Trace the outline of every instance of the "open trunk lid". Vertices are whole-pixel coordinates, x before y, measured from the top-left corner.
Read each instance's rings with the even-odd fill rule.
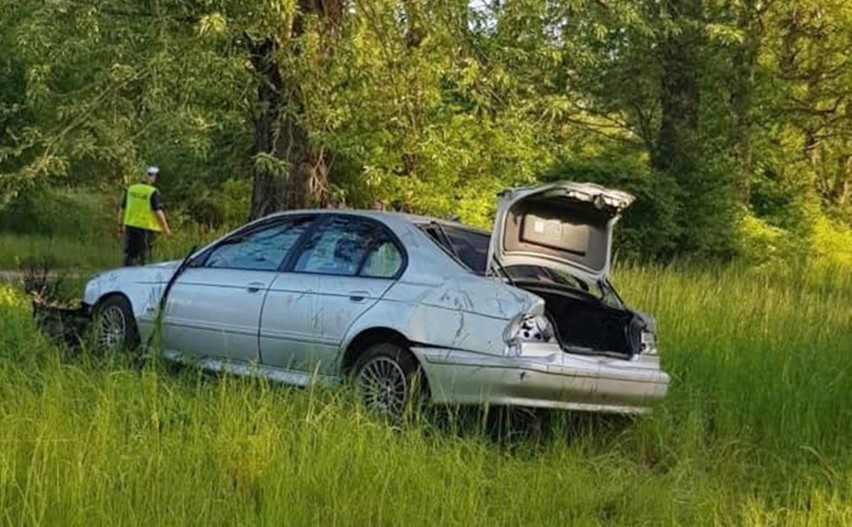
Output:
[[[560,182],[543,186],[513,189],[502,192],[490,243],[488,259],[490,268],[496,263],[505,268],[516,266],[538,266],[568,273],[593,282],[609,277],[613,228],[622,213],[635,199],[631,194],[589,183]]]

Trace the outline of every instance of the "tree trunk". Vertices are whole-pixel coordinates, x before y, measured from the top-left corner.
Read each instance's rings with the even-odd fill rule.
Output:
[[[277,42],[270,37],[258,43],[250,42],[250,59],[253,68],[258,77],[257,96],[257,106],[254,117],[254,138],[253,153],[255,158],[264,154],[275,156],[278,152],[277,145],[280,99],[284,83],[272,53],[277,50]],[[256,161],[254,170],[252,199],[249,219],[256,219],[281,208],[285,181],[288,174],[275,171]]]
[[[258,77],[258,108],[255,116],[254,171],[250,219],[255,219],[277,211],[306,208],[320,204],[327,196],[329,163],[323,151],[313,147],[304,120],[305,106],[299,79],[292,75],[283,75],[277,57],[280,44],[273,36],[256,43],[249,40],[252,67]],[[291,38],[297,39],[305,34],[305,15],[317,15],[322,17],[324,35],[332,40],[338,36],[343,9],[342,0],[299,0],[299,9],[293,23]],[[329,54],[333,47],[327,44],[326,49]],[[294,53],[298,53],[298,46],[294,46]]]
[[[661,120],[656,147],[652,161],[654,168],[678,177],[689,173],[694,166],[699,124],[699,110],[700,94],[697,61],[698,33],[691,23],[698,20],[701,10],[701,0],[667,0],[664,5],[674,21],[680,25],[681,29],[680,33],[667,35],[660,46],[663,71],[660,90]]]
[[[733,138],[735,145],[739,175],[737,183],[737,192],[740,203],[748,204],[750,200],[753,163],[753,150],[751,138],[753,126],[753,99],[755,84],[755,72],[763,34],[762,13],[755,2],[747,0],[739,7],[738,25],[744,33],[744,41],[735,52],[733,58],[734,76],[731,94],[731,103],[734,117]]]
[[[419,121],[424,106],[422,80],[418,71],[414,71],[414,77],[407,89],[410,90],[410,105],[408,113],[408,117],[410,128],[402,142],[401,167],[399,174],[405,177],[415,176],[417,170],[420,156],[419,147],[420,126]],[[408,53],[413,54],[421,45],[425,37],[421,0],[404,0],[404,9],[406,20],[405,40]]]

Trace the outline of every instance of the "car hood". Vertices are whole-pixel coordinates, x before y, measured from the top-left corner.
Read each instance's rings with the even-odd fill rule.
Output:
[[[507,269],[514,266],[539,266],[569,273],[594,282],[609,276],[610,271],[613,227],[623,212],[636,199],[631,194],[590,183],[560,182],[542,186],[507,190],[502,193],[490,242],[488,262],[495,262]]]
[[[144,266],[124,267],[108,270],[95,275],[91,280],[103,282],[119,282],[124,283],[128,282],[141,283],[159,283],[168,281],[174,273],[181,261],[169,261]]]
[[[138,303],[134,302],[134,308],[142,309],[147,305],[152,305],[157,302],[163,286],[173,275],[181,262],[173,261],[137,267],[125,267],[108,270],[93,276],[86,284],[83,294],[83,302],[89,305],[94,305],[103,295],[115,292],[119,292],[144,301]]]

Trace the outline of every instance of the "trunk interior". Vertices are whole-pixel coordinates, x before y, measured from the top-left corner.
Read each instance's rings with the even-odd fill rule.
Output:
[[[608,306],[596,298],[551,287],[527,284],[518,284],[518,286],[544,299],[547,313],[555,329],[557,339],[564,350],[571,353],[604,354],[622,357],[629,357],[639,352],[640,344],[641,321],[630,311]]]

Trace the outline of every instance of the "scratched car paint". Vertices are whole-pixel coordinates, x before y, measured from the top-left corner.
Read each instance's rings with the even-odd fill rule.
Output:
[[[660,368],[653,318],[626,307],[609,280],[613,228],[633,196],[591,184],[563,183],[502,192],[492,233],[432,218],[374,211],[310,210],[279,213],[246,225],[177,262],[111,270],[93,278],[86,286],[83,303],[92,310],[101,346],[115,350],[150,344],[154,334],[168,359],[197,362],[201,367],[270,378],[302,386],[315,382],[333,384],[350,377],[367,408],[396,417],[417,397],[438,404],[507,405],[618,413],[644,413],[666,393],[670,377]]]

